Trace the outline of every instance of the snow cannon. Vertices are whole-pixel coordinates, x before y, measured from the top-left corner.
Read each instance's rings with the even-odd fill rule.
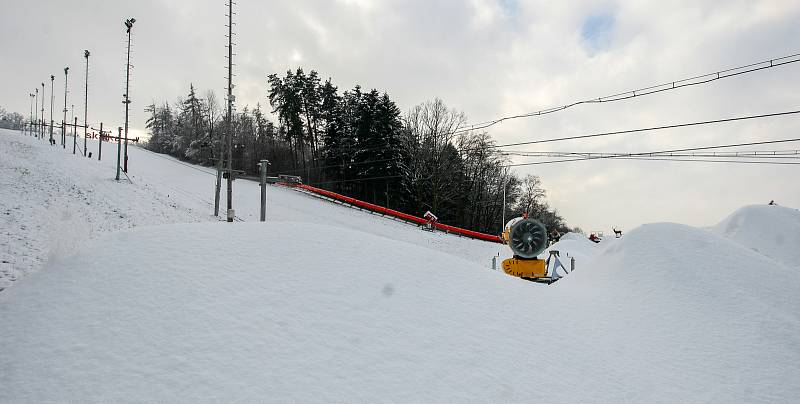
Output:
[[[502,235],[503,240],[510,247],[514,254],[513,258],[504,260],[502,264],[504,271],[509,275],[536,282],[551,283],[555,280],[548,276],[546,261],[538,259],[538,255],[542,253],[548,246],[548,234],[545,226],[538,221],[524,217],[509,220]]]

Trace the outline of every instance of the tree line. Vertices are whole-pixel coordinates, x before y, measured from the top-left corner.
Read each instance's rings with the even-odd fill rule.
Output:
[[[8,112],[0,105],[0,128],[18,130],[23,128],[25,124],[26,119],[21,114],[14,112]]]
[[[233,169],[254,176],[258,174],[257,162],[268,159],[270,175],[284,174],[300,176],[305,183],[391,208],[420,216],[427,211],[433,212],[442,222],[497,235],[502,227],[504,189],[506,201],[506,219],[526,212],[540,220],[548,227],[564,232],[569,230],[565,220],[548,203],[539,177],[531,175],[521,177],[508,168],[509,158],[494,147],[496,143],[488,133],[475,131],[454,133],[468,123],[465,114],[448,107],[438,98],[418,105],[403,113],[387,93],[376,90],[365,91],[359,86],[341,92],[329,78],[323,82],[316,71],[306,72],[300,67],[281,76],[274,74],[267,77],[270,110],[266,113],[261,105],[243,107],[232,115],[233,145]],[[174,103],[153,103],[146,108],[150,138],[145,146],[152,151],[169,154],[186,161],[209,166],[220,165],[227,154],[225,137],[226,125],[222,102],[210,90],[200,97],[191,84],[188,95]]]

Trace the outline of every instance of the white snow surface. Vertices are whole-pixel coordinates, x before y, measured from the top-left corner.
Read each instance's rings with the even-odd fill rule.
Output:
[[[736,241],[754,250],[772,258],[785,265],[800,269],[800,215],[797,210],[776,205],[753,205],[740,208],[712,229],[712,231]]]
[[[0,402],[549,402],[556,403],[795,402],[800,395],[800,272],[792,265],[800,213],[787,207],[765,213],[761,207],[746,207],[735,214],[737,226],[722,223],[713,231],[667,223],[646,225],[596,245],[571,236],[551,247],[577,259],[577,270],[551,286],[526,282],[488,269],[493,255],[509,256],[507,247],[423,230],[284,189],[270,187],[269,223],[220,223],[209,217],[213,177],[207,171],[135,148],[130,149],[133,184],[113,181],[113,161],[92,162],[11,131],[0,132],[0,201],[3,209],[2,244],[6,268],[13,265],[17,280],[0,295]],[[258,186],[252,182],[236,181],[237,215],[250,222],[258,213]],[[86,241],[66,250],[51,246],[83,225]],[[755,241],[740,236],[766,230],[783,234],[783,239],[763,237]],[[758,224],[778,214],[780,224]]]

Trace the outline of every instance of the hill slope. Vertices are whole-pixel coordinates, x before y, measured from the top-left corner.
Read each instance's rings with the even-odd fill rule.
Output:
[[[485,268],[499,246],[420,230],[285,190],[273,192],[270,223],[206,223],[147,226],[106,234],[70,255],[52,257],[43,268],[0,294],[0,402],[216,402],[221,401],[380,402],[790,402],[800,395],[800,316],[800,272],[712,232],[675,224],[645,225],[599,247],[574,238],[559,247],[583,258],[575,272],[550,287],[522,281]],[[167,178],[181,175],[177,169],[151,181],[146,171],[133,180],[158,195],[170,190]],[[172,209],[185,210],[202,191],[192,187],[190,173],[180,184],[182,204]],[[250,186],[240,180],[237,191],[246,193]]]

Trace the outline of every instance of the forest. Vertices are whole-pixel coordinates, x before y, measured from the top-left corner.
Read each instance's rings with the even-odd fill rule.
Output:
[[[23,128],[25,122],[25,118],[21,114],[13,112],[8,112],[0,105],[0,128],[17,130]]]
[[[270,110],[266,112],[261,105],[235,110],[231,117],[233,168],[251,176],[257,175],[259,160],[269,160],[269,175],[287,174],[300,176],[304,183],[419,216],[430,210],[441,222],[478,231],[498,234],[502,227],[504,187],[507,219],[525,213],[562,233],[570,230],[565,221],[547,202],[540,178],[534,175],[520,176],[507,167],[511,159],[495,147],[496,143],[486,131],[462,131],[467,124],[466,114],[450,108],[439,98],[421,103],[403,112],[387,94],[374,89],[366,91],[359,86],[341,92],[329,78],[323,82],[316,71],[306,72],[300,67],[281,76],[272,73],[267,79]],[[168,154],[189,162],[209,166],[227,164],[225,103],[210,90],[200,95],[191,83],[188,94],[176,102],[151,103],[145,110],[148,114],[147,127],[150,137],[145,147],[155,152]]]

